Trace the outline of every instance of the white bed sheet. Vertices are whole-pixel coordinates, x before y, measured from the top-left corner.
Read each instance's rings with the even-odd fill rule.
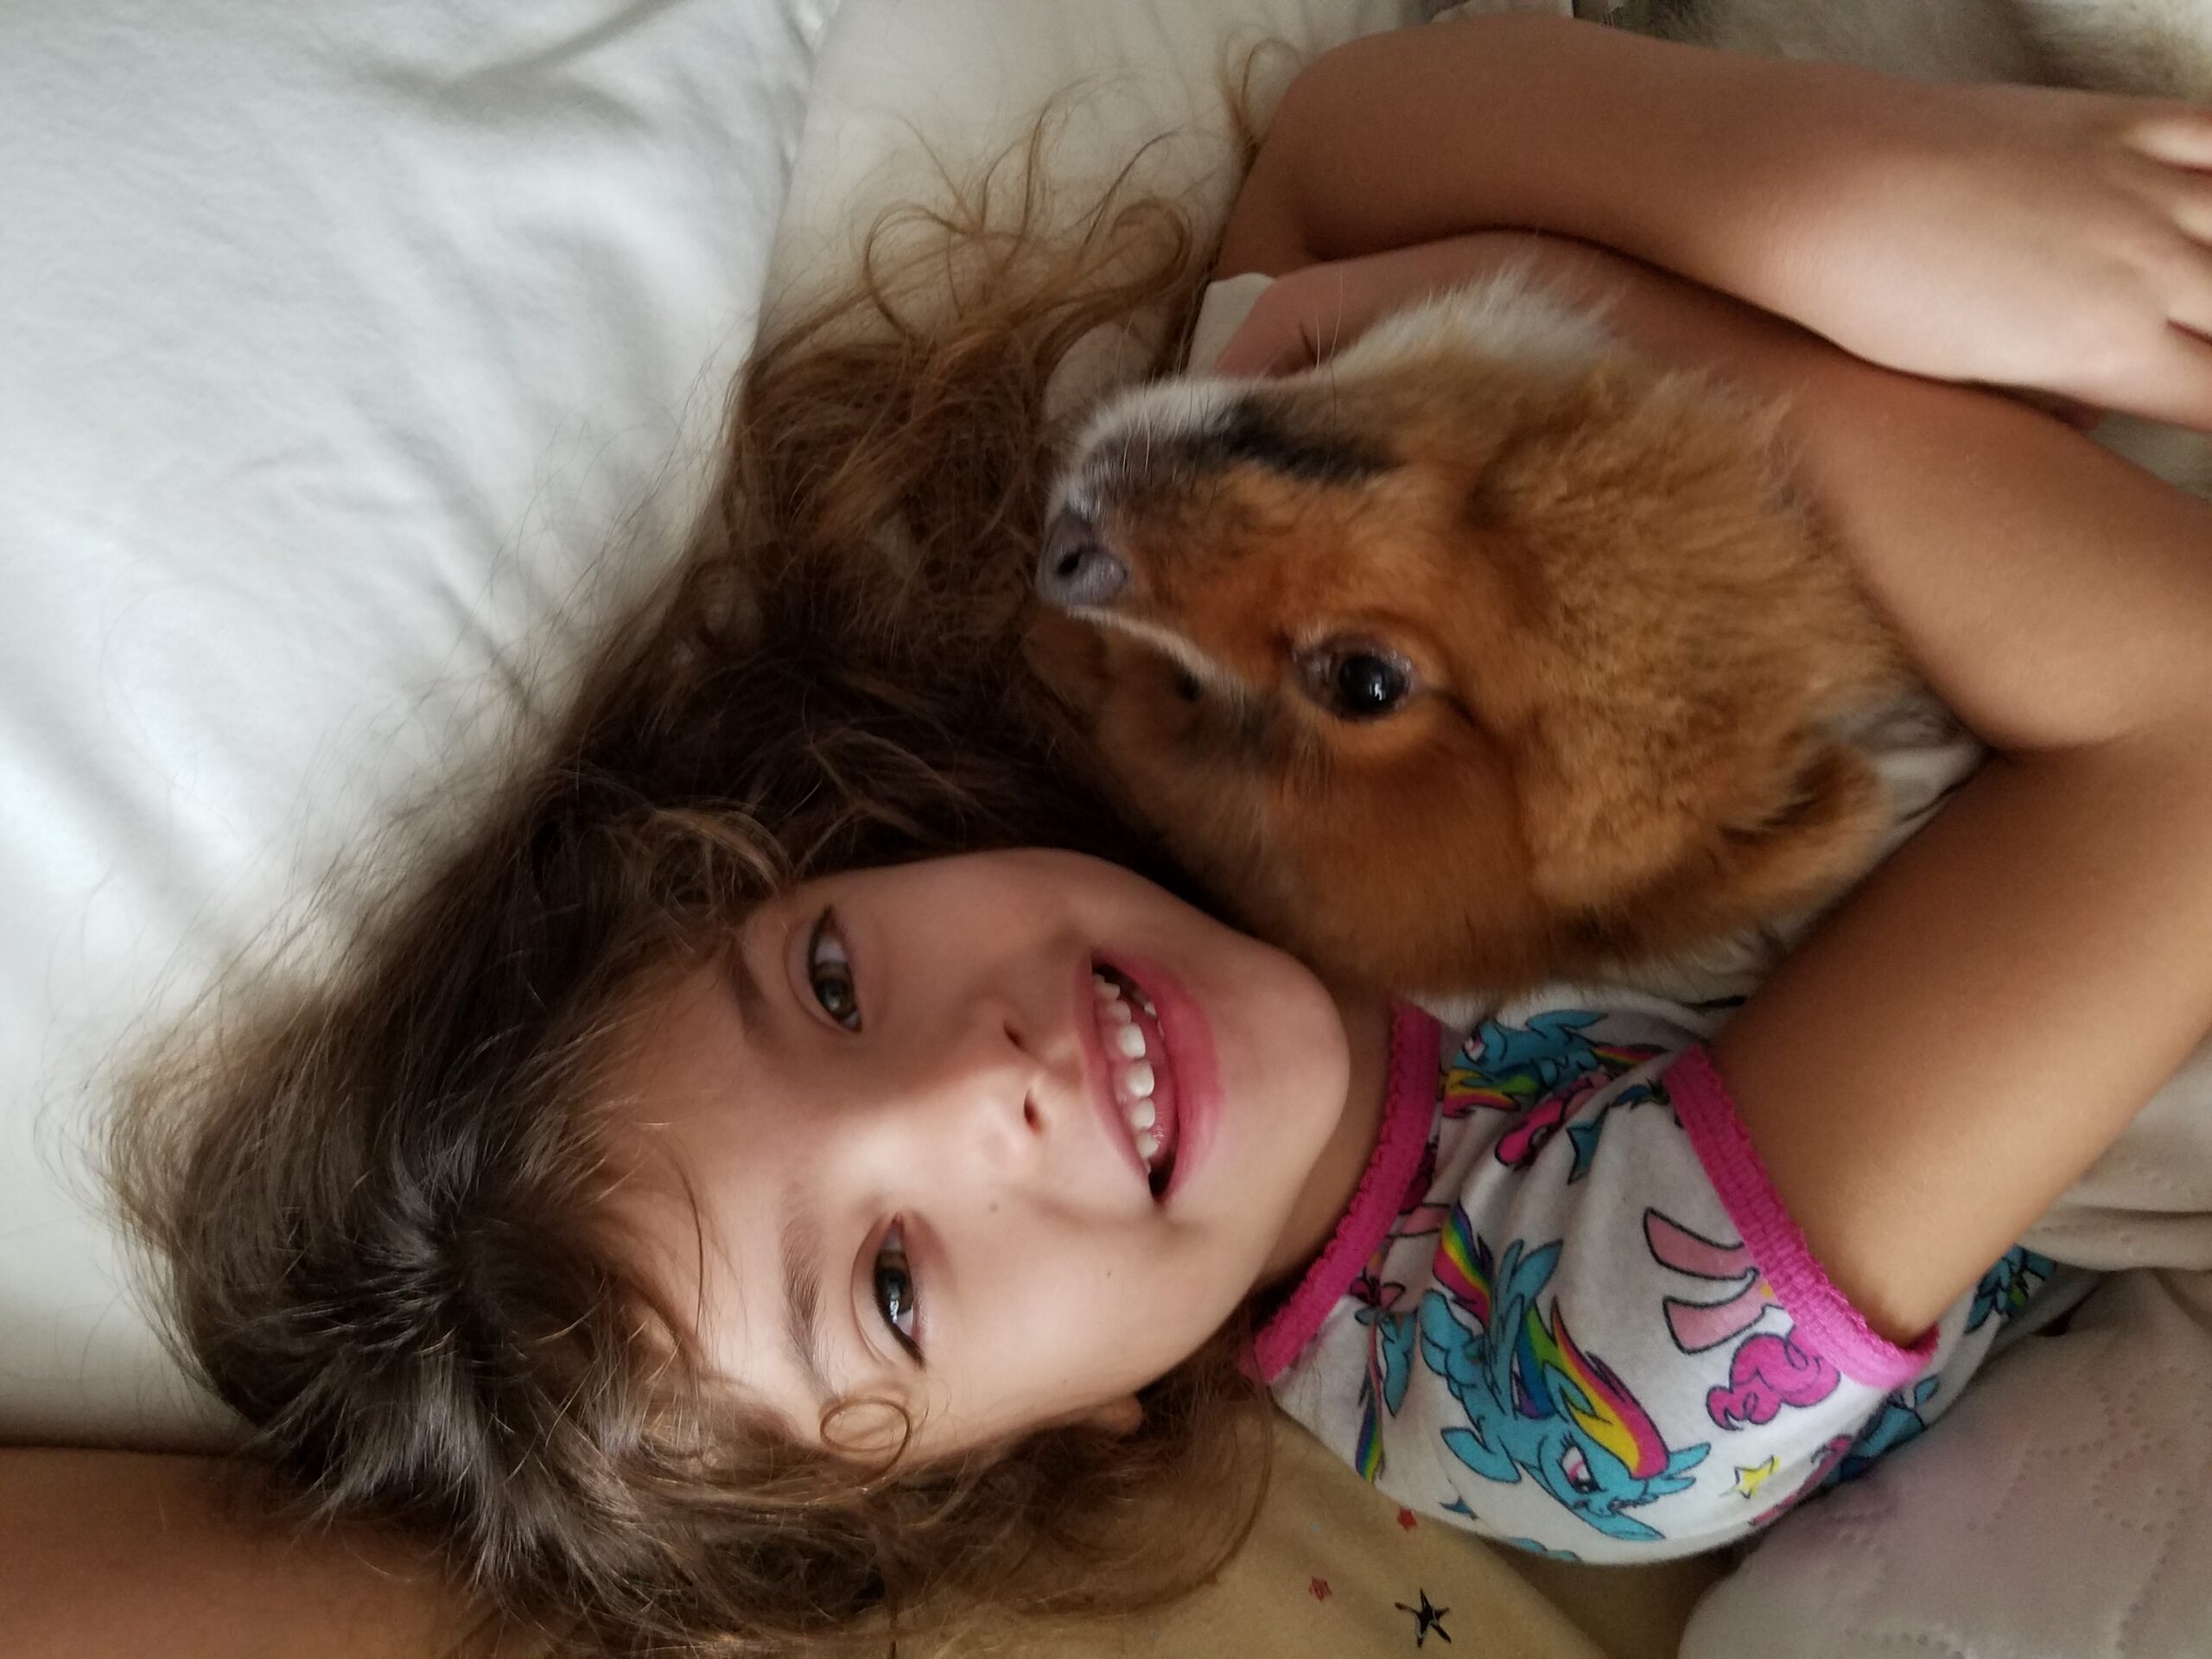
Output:
[[[1076,200],[1083,182],[1109,177],[1149,143],[1147,187],[1187,194],[1196,211],[1217,222],[1224,216],[1238,178],[1224,85],[1249,65],[1262,100],[1278,92],[1298,64],[1347,39],[1414,22],[1436,8],[1433,0],[1093,0],[1088,4],[1039,0],[847,0],[824,44],[785,221],[776,235],[770,291],[804,294],[826,274],[833,280],[851,270],[857,237],[886,205],[936,197],[940,169],[963,180],[1024,137],[1039,112],[1050,107],[1058,121],[1048,173]]]
[[[633,514],[682,518],[752,326],[802,120],[815,47],[836,0],[426,0],[249,5],[220,0],[74,0],[10,9],[0,26],[0,1438],[176,1440],[202,1421],[134,1305],[85,1159],[111,1059],[310,890],[330,861],[424,785],[481,761],[500,700],[494,670],[582,596],[618,594],[651,556],[596,582],[594,556],[640,537]]]

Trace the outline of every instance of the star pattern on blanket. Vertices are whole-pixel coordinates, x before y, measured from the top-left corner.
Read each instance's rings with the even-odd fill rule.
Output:
[[[1452,1637],[1441,1623],[1451,1609],[1435,1607],[1423,1589],[1419,1592],[1419,1607],[1402,1603],[1394,1604],[1397,1610],[1408,1613],[1415,1620],[1414,1647],[1418,1649],[1425,1647],[1427,1637],[1433,1630],[1446,1645],[1452,1643]]]

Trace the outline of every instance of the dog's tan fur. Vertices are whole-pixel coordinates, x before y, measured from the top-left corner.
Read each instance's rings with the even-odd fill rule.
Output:
[[[1249,925],[1328,969],[1445,998],[1677,957],[1817,903],[1860,874],[1889,816],[1882,784],[1850,732],[1914,689],[1898,654],[1789,486],[1772,419],[1695,378],[1659,373],[1606,340],[1601,329],[1507,279],[1390,319],[1322,369],[1258,386],[1191,378],[1139,392],[1102,412],[1063,485],[1062,498],[1129,567],[1127,586],[1101,603],[1069,594],[1039,619],[1027,643],[1040,672],[1081,715],[1127,800]],[[1922,8],[1807,7],[1795,0],[1686,0],[1651,10],[1656,28],[1678,38],[1960,79],[2028,79],[2202,100],[2212,86],[2212,0],[1971,0]],[[1425,688],[1387,717],[1348,722],[1300,690],[1297,653],[1333,635],[1366,639],[1413,664]],[[1224,415],[1243,410],[1268,429],[1268,444],[1217,442]],[[2162,470],[2202,485],[2202,443]],[[1330,467],[1331,448],[1388,464]]]
[[[1510,283],[1431,302],[1318,369],[1276,383],[1212,385],[1179,416],[1144,394],[1097,422],[1065,489],[1131,573],[1108,603],[1044,613],[1030,642],[1037,666],[1077,709],[1127,799],[1249,925],[1331,971],[1436,995],[1493,990],[1660,957],[1816,900],[1859,873],[1888,816],[1885,791],[1846,728],[1909,684],[1897,652],[1790,486],[1772,419],[1700,378],[1660,372]],[[1298,656],[1333,638],[1384,647],[1413,665],[1421,686],[1395,713],[1370,720],[1340,718],[1302,688]],[[1290,468],[1233,454],[1210,461],[1193,436],[1240,403],[1276,444],[1366,456],[1368,467]]]

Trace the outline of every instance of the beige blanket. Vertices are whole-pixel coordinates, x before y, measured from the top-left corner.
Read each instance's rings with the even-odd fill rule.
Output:
[[[1673,1659],[1694,1600],[1726,1568],[1719,1557],[1623,1569],[1560,1563],[1494,1548],[1466,1533],[1416,1519],[1358,1479],[1351,1470],[1287,1420],[1279,1426],[1276,1478],[1249,1546],[1216,1585],[1163,1616],[1020,1644],[1020,1651],[1044,1659],[1214,1659],[1250,1655],[1272,1659],[1341,1659],[1420,1651],[1517,1659]]]

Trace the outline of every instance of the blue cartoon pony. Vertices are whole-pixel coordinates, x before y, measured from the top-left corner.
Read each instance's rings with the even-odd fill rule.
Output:
[[[1688,1473],[1707,1458],[1708,1443],[1670,1451],[1649,1418],[1609,1366],[1578,1350],[1557,1307],[1547,1319],[1538,1302],[1559,1259],[1558,1243],[1529,1253],[1516,1240],[1497,1266],[1462,1209],[1454,1206],[1434,1257],[1440,1288],[1426,1292],[1417,1310],[1421,1360],[1444,1382],[1468,1414],[1469,1427],[1442,1431],[1446,1444],[1461,1463],[1490,1480],[1516,1484],[1524,1471],[1560,1503],[1600,1533],[1626,1541],[1655,1541],[1663,1535],[1624,1511],[1691,1486]],[[1454,1313],[1455,1305],[1473,1317],[1471,1327]]]
[[[1533,1016],[1524,1027],[1484,1020],[1445,1070],[1440,1099],[1446,1119],[1461,1118],[1479,1109],[1512,1113],[1516,1122],[1501,1135],[1494,1149],[1497,1160],[1510,1168],[1526,1168],[1563,1129],[1573,1148],[1569,1185],[1587,1174],[1605,1118],[1613,1109],[1643,1103],[1656,1097],[1648,1083],[1624,1089],[1592,1116],[1581,1118],[1582,1109],[1595,1092],[1662,1052],[1655,1046],[1599,1042],[1587,1033],[1602,1015],[1576,1010],[1554,1010]]]

